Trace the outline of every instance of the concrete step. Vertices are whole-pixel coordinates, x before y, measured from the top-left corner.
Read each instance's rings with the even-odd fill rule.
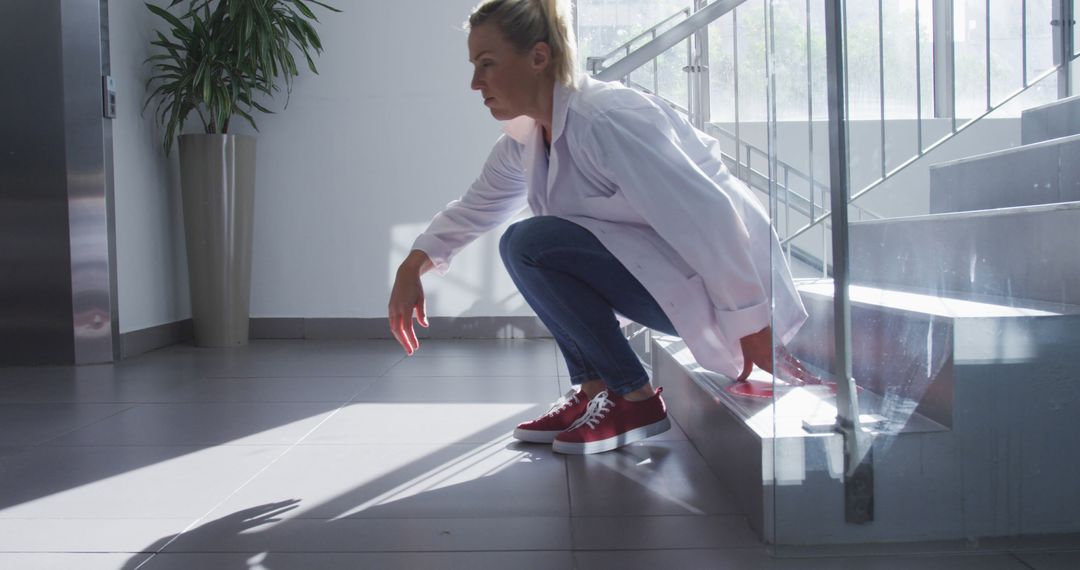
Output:
[[[885,416],[888,421],[872,434],[875,518],[869,525],[851,525],[844,522],[843,437],[834,433],[808,433],[801,422],[835,415],[835,396],[825,387],[788,385],[780,378],[774,399],[735,397],[725,390],[734,381],[696,365],[681,339],[652,333],[651,370],[674,417],[718,476],[725,482],[765,541],[782,545],[935,540],[1080,531],[1080,489],[1072,482],[1080,468],[1080,457],[1066,453],[1080,428],[1080,366],[1072,356],[1080,342],[1080,308],[1038,305],[1019,307],[973,299],[936,299],[925,295],[852,287],[853,357],[861,411]],[[811,318],[788,348],[816,368],[831,368],[831,282],[800,282]]]
[[[979,295],[1016,300],[1034,300],[1080,306],[1080,255],[1076,252],[1080,238],[1080,202],[930,215],[852,223],[850,229],[850,266],[852,283],[885,288],[915,291],[938,296]]]
[[[1021,140],[1023,145],[1063,137],[1080,134],[1080,95],[1077,95],[1023,111],[1021,116],[1022,124]]]
[[[1035,335],[1032,327],[1039,326],[1046,318],[1061,317],[1080,318],[1080,306],[1033,301],[1018,304],[1015,300],[972,295],[947,297],[857,285],[849,287],[851,310],[853,376],[859,386],[881,396],[887,403],[885,408],[868,410],[896,421],[896,415],[908,411],[948,427],[954,426],[956,367],[970,361],[1032,358],[1029,342],[1003,343],[1002,334],[1013,340]],[[833,339],[833,284],[830,279],[799,281],[799,290],[809,313],[808,321],[788,348],[801,359],[819,370],[834,370],[834,344],[821,339]]]
[[[1080,200],[1080,134],[933,165],[930,169],[930,213],[944,213],[1045,204]]]

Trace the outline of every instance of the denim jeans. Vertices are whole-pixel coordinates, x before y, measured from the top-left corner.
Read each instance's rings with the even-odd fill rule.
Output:
[[[510,225],[500,240],[500,254],[512,279],[523,296],[554,337],[565,358],[571,382],[576,385],[588,380],[601,379],[609,390],[621,396],[649,384],[648,375],[619,327],[614,311],[646,327],[669,334],[676,334],[674,327],[657,302],[631,273],[586,229],[568,220],[552,216],[535,216]]]

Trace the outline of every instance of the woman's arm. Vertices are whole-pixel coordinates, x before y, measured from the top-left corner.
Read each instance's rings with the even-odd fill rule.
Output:
[[[521,145],[505,135],[499,139],[491,152],[480,175],[461,198],[451,202],[433,218],[425,232],[415,239],[411,249],[424,252],[438,273],[443,276],[448,272],[451,259],[462,249],[480,235],[505,222],[527,205],[527,188],[521,156]]]
[[[427,230],[416,239],[409,254],[399,266],[391,292],[388,308],[388,320],[392,334],[410,356],[420,347],[413,325],[414,317],[424,328],[428,327],[424,292],[420,277],[432,268],[444,275],[448,271],[451,258],[479,235],[504,222],[527,205],[527,188],[520,159],[520,147],[512,140],[505,136],[496,143],[479,177],[461,198],[450,203],[434,217]]]

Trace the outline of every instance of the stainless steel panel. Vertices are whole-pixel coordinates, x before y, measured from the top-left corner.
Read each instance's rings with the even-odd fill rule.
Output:
[[[71,338],[71,300],[69,283],[70,258],[66,216],[67,209],[62,88],[59,3],[24,0],[0,3],[0,67],[5,70],[5,85],[19,87],[0,90],[0,200],[0,364],[61,362],[74,360]]]
[[[109,239],[106,191],[104,120],[102,111],[101,76],[101,7],[99,2],[83,0],[61,0],[61,23],[63,58],[65,135],[71,259],[70,263],[73,313],[71,323],[74,341],[75,364],[113,362],[112,289],[110,285]]]
[[[0,4],[0,64],[5,71],[7,88],[0,95],[0,237],[0,364],[75,364],[113,361],[117,328],[115,324],[115,287],[110,286],[109,246],[111,241],[107,214],[105,161],[107,142],[101,110],[101,3],[83,0],[7,0]]]

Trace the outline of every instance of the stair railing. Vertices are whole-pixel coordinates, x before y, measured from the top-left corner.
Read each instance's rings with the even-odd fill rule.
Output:
[[[1054,27],[1054,66],[1029,78],[1028,60],[1029,44],[1027,14],[1028,0],[1023,0],[1021,6],[1023,17],[1021,36],[1022,64],[1022,86],[994,100],[990,28],[992,13],[990,0],[986,0],[984,24],[985,32],[985,109],[959,125],[957,120],[956,103],[955,50],[953,44],[953,0],[934,0],[933,26],[935,34],[933,83],[935,116],[950,119],[950,131],[933,143],[924,147],[922,91],[923,74],[920,53],[923,48],[920,30],[922,16],[919,2],[915,2],[916,98],[917,149],[916,154],[889,171],[885,140],[886,136],[884,46],[882,17],[882,0],[877,0],[879,17],[878,26],[879,95],[881,103],[880,115],[877,120],[880,126],[882,151],[879,177],[850,195],[849,206],[901,172],[918,163],[931,152],[1021,95],[1044,79],[1054,75],[1058,75],[1059,97],[1069,96],[1070,64],[1078,55],[1075,44],[1074,0],[1053,0],[1054,19],[1047,23]],[[786,246],[804,234],[828,221],[832,216],[832,208],[824,208],[824,202],[819,215],[794,231],[782,234],[782,243]],[[821,262],[823,269],[826,263],[824,258]]]

